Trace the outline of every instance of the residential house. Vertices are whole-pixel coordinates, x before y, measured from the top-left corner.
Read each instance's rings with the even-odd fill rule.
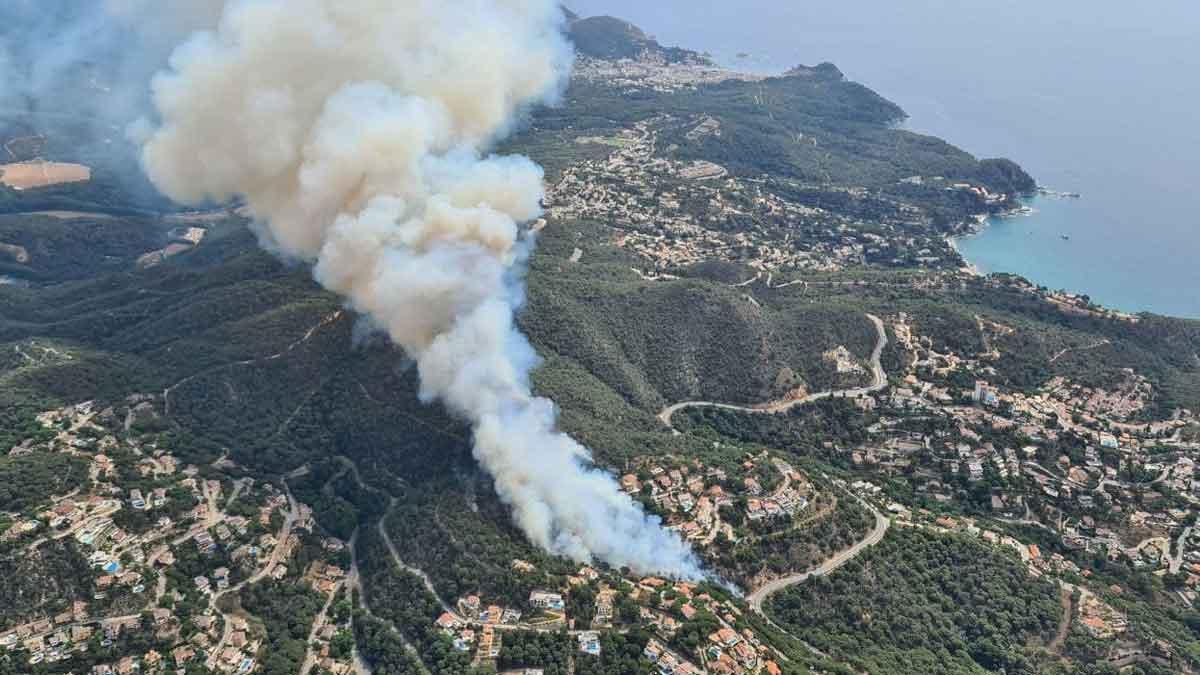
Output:
[[[529,603],[532,607],[540,609],[547,609],[557,611],[563,611],[565,604],[561,594],[544,591],[535,591],[530,594]]]
[[[447,612],[442,614],[437,620],[436,623],[443,631],[450,633],[462,626],[461,622],[451,614]]]

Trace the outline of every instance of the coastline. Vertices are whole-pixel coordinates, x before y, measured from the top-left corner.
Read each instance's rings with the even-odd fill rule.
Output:
[[[1058,198],[1079,198],[1077,193],[1061,193],[1039,186],[1034,193],[1016,196],[1017,206],[1007,210],[995,213],[975,214],[973,223],[969,221],[962,223],[963,231],[946,236],[946,242],[963,261],[964,265],[960,269],[971,276],[984,277],[990,274],[982,268],[965,257],[959,245],[960,241],[979,236],[992,225],[992,219],[1006,219],[1035,216],[1039,211],[1024,201],[1039,196]]]
[[[989,226],[989,222],[994,216],[990,214],[977,214],[974,218],[974,223],[966,222],[961,224],[966,228],[966,232],[951,234],[946,234],[946,243],[962,260],[961,271],[972,276],[989,276],[986,272],[975,263],[969,261],[959,248],[959,240],[977,237]]]
[[[954,251],[963,262],[959,270],[973,277],[982,277],[987,276],[981,268],[967,259],[963,254],[959,247],[959,240],[978,235],[979,230],[969,229],[968,233],[960,234],[948,234],[945,239],[950,248]],[[986,215],[977,216],[981,225],[985,224],[987,219]]]
[[[962,223],[960,231],[945,237],[947,243],[962,260],[961,272],[977,278],[988,277],[992,272],[965,257],[961,247],[962,242],[981,236],[999,220],[1038,215],[1039,210],[1029,205],[1027,201],[1038,197],[1054,199],[1079,198],[1076,193],[1059,193],[1041,187],[1035,194],[1021,197],[1021,206],[992,214],[976,214],[973,219]],[[1093,302],[1082,289],[1064,289],[1056,291],[1047,291],[1045,295],[1047,300],[1065,312],[1088,315],[1136,323],[1140,320],[1140,313],[1146,313],[1183,319],[1188,317],[1159,313],[1145,308],[1139,311],[1115,308],[1102,302]],[[1022,273],[1005,270],[999,270],[1018,276],[1033,286],[1044,282],[1029,278]]]

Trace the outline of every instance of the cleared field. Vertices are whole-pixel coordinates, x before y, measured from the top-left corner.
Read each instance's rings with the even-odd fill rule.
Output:
[[[213,223],[220,222],[236,215],[232,209],[215,210],[179,213],[169,214],[164,216],[164,220],[171,222],[192,223]]]
[[[111,219],[115,217],[111,214],[92,212],[57,210],[49,210],[47,211],[37,211],[16,213],[7,215],[28,216],[43,216],[50,217],[62,220],[82,219],[84,218],[96,220],[103,219]]]
[[[170,258],[193,249],[196,245],[177,242],[170,244],[164,248],[149,252],[139,257],[136,262],[138,269],[146,269],[160,264]]]
[[[91,169],[85,165],[50,162],[24,162],[19,163],[0,165],[0,183],[16,190],[26,190],[66,183],[83,182],[91,180]]]

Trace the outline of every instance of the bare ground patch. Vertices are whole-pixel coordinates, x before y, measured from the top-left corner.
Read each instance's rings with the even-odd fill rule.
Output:
[[[84,182],[91,180],[91,169],[85,165],[65,163],[35,161],[0,165],[0,183],[16,190],[25,190],[67,183]]]

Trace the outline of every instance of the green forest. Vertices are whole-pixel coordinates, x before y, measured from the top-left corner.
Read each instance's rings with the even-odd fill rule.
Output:
[[[418,576],[397,566],[375,528],[369,528],[360,532],[359,556],[364,592],[362,599],[363,607],[372,615],[399,634],[401,643],[407,642],[415,650],[420,662],[430,669],[434,675],[458,675],[470,671],[470,655],[455,650],[449,638],[438,629],[434,622],[443,610]],[[395,660],[395,654],[390,655],[383,642],[378,659],[389,661]]]
[[[10,512],[21,513],[33,506],[43,503],[48,495],[63,495],[83,485],[88,479],[86,459],[65,454],[38,453],[10,456],[0,455],[0,512]]]
[[[94,591],[94,581],[88,560],[72,539],[48,541],[35,549],[8,547],[0,548],[0,575],[5,581],[0,586],[0,627],[53,615],[69,608],[76,600],[89,601]]]
[[[261,664],[263,673],[270,675],[286,675],[298,672],[305,657],[307,646],[306,641],[312,624],[323,604],[323,600],[319,594],[301,585],[268,581],[250,585],[241,591],[240,600],[242,607],[263,623],[267,635]]]
[[[63,453],[9,451],[52,435],[34,420],[40,411],[88,400],[112,406],[134,392],[155,395],[154,418],[138,429],[205,473],[224,455],[245,475],[269,481],[307,465],[288,485],[314,512],[320,534],[356,540],[363,587],[354,611],[355,644],[376,674],[468,674],[471,661],[432,625],[447,603],[471,592],[509,606],[523,606],[534,588],[561,588],[580,565],[547,554],[529,543],[471,454],[471,429],[442,406],[421,400],[415,364],[315,283],[310,270],[263,253],[242,217],[212,222],[202,245],[153,269],[137,269],[137,257],[168,239],[161,198],[114,175],[132,168],[74,147],[78,135],[65,132],[48,152],[97,165],[93,183],[24,193],[0,189],[0,242],[27,249],[29,262],[0,252],[0,273],[29,285],[0,284],[0,533],[52,496],[86,486],[86,460]],[[562,428],[593,450],[596,463],[623,472],[639,457],[703,458],[738,465],[748,451],[775,448],[791,460],[847,465],[841,449],[863,444],[876,417],[836,398],[769,417],[700,407],[675,416],[676,436],[655,417],[664,406],[689,399],[754,405],[793,393],[863,385],[865,375],[839,375],[821,355],[839,345],[865,360],[877,340],[867,312],[893,320],[902,311],[937,346],[972,356],[984,350],[976,316],[1014,327],[996,339],[995,385],[1031,391],[1056,374],[1102,387],[1132,367],[1152,380],[1156,394],[1149,416],[1200,406],[1200,322],[1145,315],[1132,322],[1063,313],[1018,278],[963,278],[947,256],[936,273],[907,269],[921,248],[890,240],[853,270],[831,273],[781,269],[775,279],[811,282],[780,289],[761,280],[733,289],[757,273],[745,265],[711,262],[676,270],[679,280],[648,282],[633,271],[648,262],[616,244],[611,222],[549,222],[527,267],[527,294],[517,322],[543,359],[532,377],[535,390],[560,406]],[[518,133],[496,150],[525,153],[545,165],[551,181],[573,162],[604,157],[603,147],[575,142],[582,134],[608,136],[669,110],[658,143],[664,158],[713,161],[797,204],[835,214],[873,234],[881,223],[903,222],[945,251],[942,235],[988,207],[972,194],[902,180],[937,175],[1015,194],[1034,189],[1033,179],[1010,160],[977,158],[947,143],[898,128],[904,110],[824,64],[758,83],[737,82],[665,92],[574,82],[559,106],[531,111]],[[1014,556],[970,539],[895,528],[883,542],[836,572],[774,596],[768,610],[776,623],[833,658],[870,673],[1100,675],[1109,671],[1045,664],[1042,650],[1061,622],[1058,588],[1029,576]],[[837,505],[792,530],[715,541],[712,567],[740,584],[802,570],[864,536],[874,519],[858,501],[829,489]],[[95,594],[85,556],[68,540],[0,552],[0,624],[49,613]],[[640,655],[650,635],[635,628],[603,634],[601,657],[579,655],[572,635],[511,632],[503,637],[499,668],[543,667],[549,675],[648,675],[656,669]],[[297,673],[321,598],[289,580],[245,587],[239,601],[265,628],[264,673]],[[1149,580],[1141,594],[1111,600],[1132,618],[1138,637],[1165,640],[1195,656],[1199,620],[1190,612],[1160,610],[1167,589]],[[572,35],[587,56],[631,56],[649,48],[672,62],[700,56],[664,47],[622,21],[603,19],[573,23]],[[185,614],[204,606],[190,579],[228,561],[187,550],[167,574],[172,588],[186,592]],[[812,655],[800,643],[749,612],[737,619],[785,650],[785,672],[802,672]],[[711,616],[686,622],[671,646],[693,650],[707,639]],[[88,210],[102,214],[71,220],[16,215],[38,209]],[[696,140],[687,137],[701,115],[718,120],[723,133]],[[589,590],[568,597],[573,615],[584,620],[595,605]],[[133,533],[150,527],[147,514],[124,511],[115,521]],[[883,357],[890,373],[908,358],[893,343]],[[394,561],[382,529],[402,560],[427,572],[428,581]],[[712,225],[727,232],[757,225],[733,218]],[[169,512],[176,516],[192,503],[176,492]],[[1054,355],[1104,339],[1103,349]],[[27,358],[50,345],[61,357]],[[567,263],[577,245],[588,250],[580,263]],[[517,559],[534,564],[534,573],[513,570]],[[0,673],[22,672],[0,656]],[[638,611],[625,599],[623,620]]]
[[[891,531],[884,541],[829,576],[816,578],[773,597],[768,610],[782,626],[816,647],[870,672],[919,672],[934,675],[962,675],[989,672],[1032,673],[1036,663],[1031,647],[1053,636],[1061,615],[1057,584],[1032,578],[1012,551],[1001,550],[960,535],[944,535],[902,528]]]

